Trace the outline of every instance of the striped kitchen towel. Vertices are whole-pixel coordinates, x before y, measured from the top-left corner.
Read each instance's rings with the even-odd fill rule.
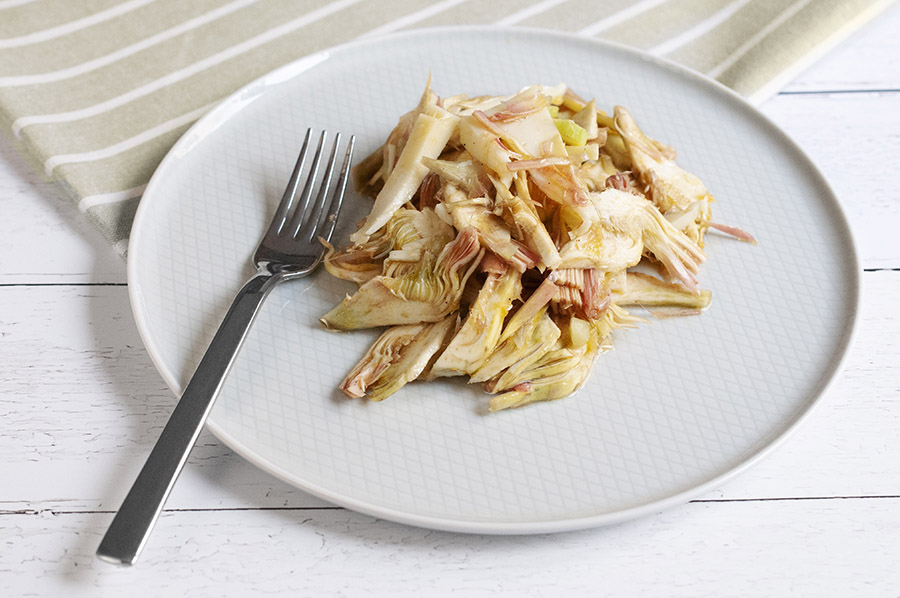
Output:
[[[410,28],[452,24],[496,24],[540,27],[617,41],[675,60],[715,78],[755,101],[763,98],[832,45],[893,2],[883,0],[330,0],[0,0],[0,127],[11,133],[25,154],[64,190],[121,255],[125,255],[131,223],[144,187],[166,152],[192,123],[223,98],[255,78],[300,56],[365,35],[379,35]]]

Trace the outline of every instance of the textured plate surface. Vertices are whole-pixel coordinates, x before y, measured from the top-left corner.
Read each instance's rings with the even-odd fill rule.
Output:
[[[589,383],[573,398],[492,415],[483,415],[485,396],[476,388],[452,381],[410,385],[383,403],[344,400],[335,388],[376,335],[370,332],[346,334],[324,331],[317,319],[351,288],[324,273],[277,288],[264,306],[210,419],[211,431],[252,462],[320,497],[376,516],[439,529],[493,533],[525,533],[574,529],[614,522],[687,500],[754,461],[798,423],[833,379],[848,348],[856,318],[859,288],[858,265],[848,225],[828,185],[803,153],[772,124],[732,92],[687,71],[628,50],[583,39],[537,31],[459,28],[421,31],[339,47],[278,70],[231,97],[186,133],[160,167],[141,201],[129,253],[129,285],[136,320],[150,354],[169,385],[180,394],[234,295],[252,271],[248,260],[280,196],[307,126],[357,134],[360,158],[378,147],[401,115],[415,105],[430,71],[438,94],[508,93],[530,83],[566,83],[607,110],[625,104],[647,134],[677,147],[680,164],[699,175],[715,195],[714,220],[750,230],[760,241],[756,247],[710,233],[701,284],[713,292],[713,306],[700,317],[662,320],[615,333],[615,349],[597,358]],[[351,195],[337,240],[368,210],[369,202]]]

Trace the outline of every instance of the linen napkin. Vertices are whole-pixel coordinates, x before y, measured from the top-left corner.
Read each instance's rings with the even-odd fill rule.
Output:
[[[673,60],[713,77],[754,101],[762,100],[790,77],[888,5],[892,0],[435,0],[123,0],[0,0],[0,125],[46,175],[58,183],[119,254],[126,256],[130,226],[146,183],[165,154],[190,125],[222,99],[251,80],[304,55],[363,36],[381,35],[410,28],[456,24],[492,24],[546,28],[624,43]]]

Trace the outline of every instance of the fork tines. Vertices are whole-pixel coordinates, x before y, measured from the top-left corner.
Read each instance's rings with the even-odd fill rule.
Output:
[[[353,148],[355,143],[355,136],[351,136],[342,163],[334,193],[329,202],[328,194],[338,157],[338,151],[341,140],[341,133],[336,134],[321,181],[317,180],[327,136],[326,130],[321,132],[312,163],[306,176],[303,188],[298,197],[297,190],[303,174],[303,168],[310,145],[312,131],[311,127],[306,133],[299,156],[272,223],[276,235],[280,237],[288,236],[299,241],[312,242],[318,234],[328,242],[331,238],[343,200]],[[318,193],[313,201],[312,195],[318,183]]]

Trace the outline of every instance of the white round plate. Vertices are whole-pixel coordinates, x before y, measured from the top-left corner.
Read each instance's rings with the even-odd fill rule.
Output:
[[[411,384],[381,404],[342,398],[336,387],[376,335],[372,332],[338,333],[324,330],[318,319],[352,287],[324,273],[278,287],[267,301],[210,417],[209,427],[226,444],[258,466],[321,498],[374,516],[431,528],[480,533],[537,533],[591,527],[662,509],[708,490],[757,459],[797,425],[833,380],[849,345],[858,309],[859,269],[848,224],[828,184],[799,148],[755,109],[726,88],[682,68],[627,49],[577,37],[532,30],[467,27],[422,30],[340,46],[279,69],[233,95],[195,125],[168,154],[146,190],[135,221],[129,253],[129,290],[138,327],[150,354],[168,384],[180,395],[238,288],[253,273],[249,259],[281,195],[307,127],[358,135],[357,161],[381,145],[401,114],[414,107],[430,73],[437,94],[504,94],[534,83],[566,83],[607,110],[617,103],[628,107],[646,133],[677,148],[681,166],[699,175],[715,195],[714,220],[750,230],[760,242],[756,247],[710,232],[700,284],[713,292],[713,304],[703,316],[653,321],[634,330],[616,330],[614,350],[598,357],[586,387],[567,399],[486,416],[481,388],[458,381]],[[367,211],[371,202],[350,194],[336,241],[345,244],[348,231]]]

